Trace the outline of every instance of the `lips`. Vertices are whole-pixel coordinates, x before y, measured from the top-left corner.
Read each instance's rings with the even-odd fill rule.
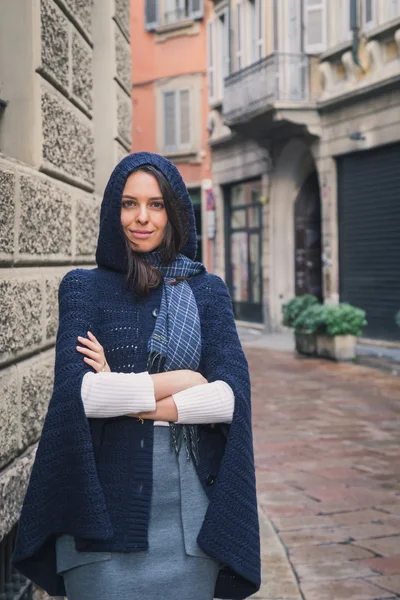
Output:
[[[138,230],[136,231],[130,231],[131,235],[136,238],[139,239],[146,239],[154,232],[150,231],[144,231]]]

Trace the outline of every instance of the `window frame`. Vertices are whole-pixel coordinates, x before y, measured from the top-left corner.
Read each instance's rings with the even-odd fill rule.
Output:
[[[319,54],[325,51],[327,46],[327,0],[319,0],[319,4],[314,5],[308,5],[307,0],[305,0],[303,7],[304,38],[303,43],[305,54]],[[308,42],[308,33],[309,29],[308,25],[309,21],[309,14],[317,11],[321,11],[321,42],[312,44]]]
[[[337,33],[337,39],[338,43],[342,43],[350,41],[352,39],[353,33],[351,27],[351,20],[350,16],[351,10],[351,0],[341,0],[340,10],[340,14],[339,19],[336,15],[337,21],[337,26],[339,27],[339,31]],[[339,33],[342,32],[342,35]]]
[[[370,0],[371,4],[371,8],[372,18],[370,21],[366,21],[366,4],[368,0],[362,0],[361,9],[362,7],[362,27],[363,31],[367,31],[373,28],[377,25],[377,7],[376,0]]]
[[[245,68],[246,64],[246,57],[245,46],[246,42],[245,27],[246,16],[245,5],[243,0],[238,0],[235,10],[235,70],[239,71]]]
[[[194,137],[192,114],[193,114],[193,97],[192,88],[189,86],[178,87],[178,88],[162,90],[162,149],[164,154],[175,154],[189,152],[193,149]],[[165,102],[165,95],[174,93],[175,127],[175,134],[176,146],[167,146],[166,141],[166,125]],[[189,96],[188,103],[189,116],[188,120],[189,124],[189,141],[186,145],[181,143],[181,105],[180,103],[181,93],[187,91]]]

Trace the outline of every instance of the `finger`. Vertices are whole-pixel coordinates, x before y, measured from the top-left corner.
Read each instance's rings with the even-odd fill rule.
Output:
[[[102,368],[100,364],[93,360],[87,357],[84,357],[84,361],[91,366],[97,371],[95,372],[99,372],[101,369]]]
[[[78,346],[75,349],[83,354],[85,354],[93,359],[97,360],[100,362],[102,362],[101,358],[101,354],[98,352],[93,351],[89,349]]]
[[[97,344],[101,345],[97,339],[92,332],[88,331],[87,334],[90,339],[96,343],[99,343]]]
[[[78,336],[78,338],[79,342],[84,344],[90,348],[94,350],[101,350],[101,346],[97,343],[99,342],[94,342],[85,338],[81,336]]]

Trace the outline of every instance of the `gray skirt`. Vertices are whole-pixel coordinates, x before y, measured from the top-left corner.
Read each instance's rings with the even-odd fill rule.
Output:
[[[57,573],[63,574],[68,600],[212,600],[219,570],[222,565],[209,557],[198,546],[196,539],[205,516],[209,501],[200,483],[192,461],[187,461],[185,449],[183,445],[178,458],[170,448],[170,427],[154,426],[153,474],[153,485],[148,535],[149,551],[130,553],[108,552],[76,552],[73,537],[66,535],[59,536],[56,544],[57,562]]]

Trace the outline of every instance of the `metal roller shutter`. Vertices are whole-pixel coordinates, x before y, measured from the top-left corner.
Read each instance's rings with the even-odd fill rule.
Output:
[[[349,302],[366,310],[368,323],[363,335],[372,338],[400,341],[400,330],[396,325],[394,320],[396,312],[400,309],[400,143],[376,149],[344,156],[337,159],[338,173],[339,261],[340,301]]]

